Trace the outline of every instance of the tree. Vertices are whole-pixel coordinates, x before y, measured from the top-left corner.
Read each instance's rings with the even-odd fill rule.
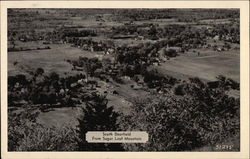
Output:
[[[12,49],[14,49],[16,45],[15,40],[15,38],[13,38],[17,35],[16,34],[14,31],[10,36],[10,42],[12,46]]]
[[[51,81],[58,81],[59,79],[59,75],[55,72],[51,72],[49,75],[50,82]]]
[[[35,76],[40,75],[42,75],[44,73],[44,69],[42,68],[37,68],[36,73],[35,71]]]
[[[169,50],[164,49],[164,55],[170,57],[176,57],[177,55],[177,54],[176,50],[172,49],[167,49]]]
[[[86,107],[82,109],[83,111],[83,116],[77,120],[79,123],[77,133],[78,131],[79,136],[78,145],[79,150],[84,151],[89,151],[87,150],[96,151],[104,151],[113,150],[111,151],[121,150],[121,148],[120,144],[116,144],[96,143],[88,143],[86,140],[86,136],[85,136],[88,131],[115,131],[119,128],[116,122],[117,121],[118,113],[114,112],[113,107],[109,107],[107,106],[108,100],[103,96],[95,95],[94,100],[90,102],[86,102]]]

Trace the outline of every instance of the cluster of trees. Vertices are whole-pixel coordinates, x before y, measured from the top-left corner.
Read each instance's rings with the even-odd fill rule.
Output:
[[[175,10],[175,14],[171,16],[176,19],[180,22],[196,22],[200,20],[209,19],[224,19],[231,18],[233,19],[238,18],[240,17],[240,13],[238,9],[231,10],[223,9],[192,9],[188,10]]]
[[[120,16],[120,17],[117,18],[124,18],[128,20],[138,21],[142,20],[157,19],[166,19],[171,18],[168,14],[170,10],[156,9],[158,10],[144,9],[121,9],[123,10],[118,10],[116,14]]]
[[[97,36],[97,32],[94,30],[89,29],[85,30],[80,30],[72,28],[62,28],[58,30],[58,34],[62,34],[61,35],[62,38],[67,37],[84,37],[93,36]]]
[[[153,62],[158,55],[157,50],[160,48],[155,48],[154,44],[150,43],[146,43],[136,46],[125,46],[125,45],[115,48],[114,57],[115,55],[113,62],[111,62],[111,60],[106,59],[101,61],[96,58],[91,58],[81,57],[80,56],[78,60],[69,61],[72,65],[75,70],[79,67],[84,69],[88,71],[91,76],[94,74],[95,70],[103,67],[103,71],[107,73],[108,75],[108,69],[107,71],[104,69],[108,68],[112,70],[116,70],[118,69],[121,75],[125,72],[135,72],[127,75],[132,77],[134,74],[138,74],[141,72],[143,72],[142,69],[144,66],[145,68]],[[130,69],[131,71],[128,70]]]
[[[161,37],[162,38],[171,39],[175,40],[173,45],[177,46],[181,46],[181,43],[186,44],[195,44],[197,45],[202,44],[204,43],[206,39],[206,35],[202,34],[203,30],[195,28],[189,25],[180,25],[172,24],[174,25],[169,25],[165,26],[162,28],[157,29],[157,36]]]
[[[143,81],[149,89],[156,89],[159,93],[159,91],[166,92],[168,88],[172,88],[175,84],[179,82],[178,80],[170,76],[166,76],[162,74],[159,73],[156,69],[152,69],[150,68],[150,64],[140,62],[139,58],[135,60],[129,60],[119,61],[119,57],[117,57],[118,63],[112,63],[110,59],[105,59],[101,61],[96,58],[88,58],[84,57],[84,58],[80,57],[78,60],[70,61],[68,61],[72,64],[73,68],[86,73],[86,77],[91,76],[91,77],[95,77],[105,81],[108,82],[112,79],[117,82],[119,83],[123,83],[122,77],[127,76],[134,79],[134,77],[139,75],[141,76]],[[133,52],[132,52],[130,56],[125,56],[127,57],[134,58],[132,57],[137,55],[137,51]],[[143,59],[144,58],[146,57],[142,55]]]
[[[169,45],[181,47],[185,47],[187,45],[191,48],[196,48],[205,44],[206,42],[206,29],[199,29],[184,25],[167,25],[163,27],[160,27],[152,24],[148,27],[140,27],[136,25],[113,27],[113,34],[136,35],[136,36],[145,38],[153,40],[165,39],[169,41]]]
[[[62,127],[59,129],[46,127],[37,122],[37,118],[39,114],[39,112],[29,108],[25,108],[21,112],[17,113],[8,110],[8,151],[71,151],[75,150],[77,145],[76,140],[78,136],[76,132],[73,128],[67,127]]]
[[[189,80],[186,84],[186,94],[182,96],[177,96],[171,93],[161,94],[151,94],[145,98],[135,99],[131,108],[131,114],[127,115],[115,112],[113,108],[107,106],[108,101],[105,96],[95,95],[91,101],[87,101],[85,107],[82,107],[82,115],[78,120],[79,123],[76,129],[64,129],[55,130],[52,128],[46,128],[36,123],[36,118],[38,114],[28,110],[19,115],[9,112],[8,132],[9,146],[9,151],[46,151],[115,151],[188,151],[205,146],[213,146],[222,143],[227,139],[239,135],[240,131],[240,100],[226,95],[223,87],[219,87],[215,89],[210,88],[207,84],[196,78]],[[125,143],[121,144],[87,143],[85,133],[88,131],[146,131],[149,135],[149,141],[144,144],[129,144]],[[238,148],[233,149],[238,150]]]
[[[159,94],[151,95],[145,99],[136,99],[132,107],[132,114],[123,117],[121,124],[122,129],[130,131],[147,131],[149,134],[149,141],[145,144],[124,144],[125,150],[132,151],[187,151],[204,146],[213,146],[218,143],[221,143],[227,139],[240,133],[240,128],[240,100],[226,95],[224,90],[220,88],[216,89],[211,89],[204,83],[197,79],[190,79],[188,86],[189,90],[187,94],[182,97],[170,94],[159,95]]]
[[[239,18],[239,10],[235,9],[236,10],[216,9],[190,9],[186,10],[174,9],[125,9],[127,10],[123,9],[122,10],[118,10],[115,14],[120,15],[126,19],[136,21],[144,20],[157,19],[169,19],[173,18],[179,20],[177,21],[186,22],[196,22],[197,20],[208,19],[216,19],[235,18]]]
[[[111,28],[113,36],[114,35],[121,34],[125,35],[129,35],[136,34],[137,32],[138,26],[134,25],[125,25],[121,26],[116,26],[116,27],[114,26]]]
[[[80,48],[84,50],[93,51],[103,51],[107,52],[109,50],[107,49],[112,49],[114,47],[114,43],[111,41],[95,41],[90,38],[71,37],[65,37],[63,40],[63,42],[71,44],[74,46],[78,46],[76,47]]]
[[[213,37],[217,35],[218,37],[219,35],[219,40],[224,40],[222,41],[229,42],[239,44],[240,42],[240,29],[239,24],[235,25],[217,24],[219,25],[215,25],[213,29],[206,35],[208,36]]]
[[[97,81],[86,80],[87,76],[81,73],[74,76],[60,77],[57,73],[53,72],[48,75],[44,75],[44,71],[42,68],[38,68],[35,73],[31,74],[31,78],[27,79],[25,75],[21,75],[11,76],[8,77],[8,102],[10,106],[19,106],[24,104],[33,105],[38,105],[43,111],[50,107],[56,106],[60,107],[65,106],[73,107],[87,100],[91,100],[95,92],[93,88],[97,85]]]
[[[142,43],[136,46],[128,46],[124,45],[116,48],[114,55],[115,56],[113,62],[109,59],[98,60],[97,58],[91,58],[81,57],[77,60],[72,61],[68,60],[72,65],[74,70],[82,71],[85,72],[87,77],[92,76],[97,77],[101,79],[108,79],[106,78],[101,78],[104,76],[114,79],[118,81],[123,76],[128,76],[132,78],[136,75],[140,75],[144,78],[144,82],[146,82],[150,88],[154,88],[159,87],[164,83],[168,84],[173,85],[177,80],[171,77],[164,77],[163,75],[159,75],[158,72],[148,70],[152,64],[161,62],[159,58],[159,50],[163,47],[170,43],[168,40],[162,40],[155,43]],[[173,54],[168,52],[167,51],[166,56],[172,57],[168,54]]]
[[[132,35],[140,36],[144,38],[152,39],[153,40],[164,39],[168,41],[168,45],[173,46],[181,47],[183,49],[188,49],[201,47],[207,44],[207,38],[213,38],[217,36],[219,37],[219,40],[224,40],[222,41],[233,43],[238,43],[238,45],[240,41],[239,34],[239,25],[230,25],[228,28],[228,25],[222,24],[218,24],[211,26],[213,27],[208,29],[205,27],[199,28],[194,28],[193,26],[189,25],[179,25],[175,24],[171,25],[167,25],[163,27],[160,27],[152,24],[147,27],[142,27],[135,25],[126,25],[117,27],[113,27],[113,34],[117,34]]]
[[[73,61],[68,60],[68,62],[72,64],[73,68],[73,70],[81,69],[82,68],[86,75],[87,80],[88,80],[88,76],[94,76],[95,71],[98,69],[102,68],[103,65],[102,64],[100,60],[97,59],[99,58],[92,58],[82,57],[80,56],[78,60],[71,60]]]
[[[157,70],[153,69],[152,70],[146,71],[144,75],[143,73],[144,78],[144,82],[147,84],[148,88],[153,88],[158,90],[159,91],[163,91],[164,93],[164,89],[166,86],[170,86],[167,88],[170,88],[179,82],[177,79],[170,76],[165,76],[159,73]]]
[[[121,64],[131,65],[140,64],[144,64],[151,65],[153,62],[158,61],[159,61],[158,56],[159,58],[159,54],[158,51],[162,48],[167,46],[170,42],[169,40],[162,40],[155,43],[151,43],[149,42],[145,43],[141,43],[136,46],[128,46],[124,45],[117,48],[116,51],[116,61]]]
[[[94,30],[80,30],[72,28],[60,28],[55,30],[51,32],[38,32],[34,30],[22,32],[14,31],[8,31],[8,35],[9,39],[8,39],[11,43],[12,47],[14,42],[17,40],[24,42],[32,41],[45,40],[49,42],[53,42],[64,41],[72,43],[76,43],[76,40],[79,40],[79,37],[92,37],[97,35],[96,31]]]
[[[87,80],[89,76],[91,77],[95,77],[105,81],[108,82],[112,79],[119,83],[122,83],[121,76],[130,75],[131,77],[133,73],[134,76],[134,67],[133,67],[129,65],[118,65],[113,62],[109,59],[104,59],[101,61],[96,58],[92,58],[81,57],[80,56],[78,60],[69,61],[68,59],[68,62],[72,64],[74,70],[80,71],[85,73]],[[139,73],[141,70],[136,71]]]
[[[86,30],[80,30],[73,28],[66,28],[62,27],[64,28],[53,29],[55,30],[51,32],[47,32],[44,38],[45,40],[50,41],[65,41],[65,38],[68,37],[83,37],[96,36],[97,34],[95,30],[90,30],[92,29]]]
[[[161,56],[160,50],[164,48],[169,50],[165,50],[164,55],[164,56],[173,57],[177,56],[179,52],[185,53],[183,52],[187,51],[190,47],[181,43],[180,42],[181,47],[177,47],[173,48],[178,43],[178,39],[173,38],[171,39],[165,39],[152,43],[151,42],[141,43],[135,46],[131,46],[123,45],[116,48],[115,55],[115,59],[117,63],[128,65],[135,65],[139,64],[144,66],[148,66],[154,64],[152,63],[157,63],[159,64],[163,60]]]

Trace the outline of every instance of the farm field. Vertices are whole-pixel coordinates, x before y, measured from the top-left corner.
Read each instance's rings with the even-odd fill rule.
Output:
[[[15,75],[20,72],[25,74],[26,73],[30,71],[34,71],[36,68],[43,67],[46,72],[50,72],[54,71],[61,75],[63,75],[66,73],[71,73],[75,72],[71,70],[71,65],[67,62],[64,60],[71,59],[76,59],[80,56],[90,57],[94,57],[95,55],[87,51],[83,51],[77,48],[73,48],[68,45],[56,44],[52,45],[50,45],[51,49],[47,50],[34,50],[28,51],[14,52],[10,52],[8,56],[8,71],[9,75]],[[16,66],[14,63],[17,62]]]
[[[240,151],[240,53],[239,10],[235,9],[26,9],[8,9],[8,124],[9,150],[14,151],[160,151],[215,151],[215,145],[225,143],[236,146],[225,151]],[[85,134],[89,131],[146,131],[150,138],[146,144],[103,144],[97,145],[86,142]]]
[[[166,63],[163,63],[160,67],[159,65],[159,69],[167,74],[177,75],[176,76],[176,78],[183,78],[187,79],[190,77],[197,77],[201,79],[209,81],[213,81],[216,80],[216,77],[223,74],[224,75],[238,82],[240,82],[240,71],[239,73],[240,67],[240,57],[239,53],[235,51],[236,52],[224,53],[220,53],[212,52],[205,55],[202,55],[202,51],[200,56],[197,56],[197,54],[193,54],[193,56],[189,56],[181,55],[175,58],[170,60]]]

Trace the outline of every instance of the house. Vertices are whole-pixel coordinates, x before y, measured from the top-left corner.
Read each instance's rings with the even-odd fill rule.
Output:
[[[133,85],[133,89],[136,90],[144,88],[141,86],[143,85]]]
[[[125,80],[130,80],[132,79],[128,76],[122,76],[122,79]]]
[[[89,48],[90,47],[86,44],[83,44],[82,49],[84,50],[88,50]]]
[[[136,75],[135,74],[134,79],[137,83],[139,85],[143,85],[144,83],[144,79],[142,75]]]
[[[106,52],[106,54],[114,54],[115,53],[115,49],[111,48],[108,48]]]
[[[218,52],[224,51],[224,49],[219,47],[216,49]]]
[[[78,84],[79,83],[74,83],[70,84],[70,86],[71,88],[75,88]]]
[[[84,71],[84,69],[82,67],[74,66],[74,69],[78,71]]]
[[[156,62],[151,63],[155,66],[159,66],[159,64],[160,63]]]
[[[144,40],[145,39],[144,36],[138,36],[134,39],[137,40]]]
[[[19,40],[23,42],[26,42],[27,41],[26,38],[20,37]]]
[[[213,40],[219,40],[219,35],[217,35],[213,37]]]
[[[95,55],[94,57],[98,58],[98,60],[102,60],[104,55],[100,54],[102,55]]]
[[[87,82],[86,79],[80,79],[77,81],[78,84],[85,85],[83,84]]]
[[[93,44],[89,47],[91,52],[98,51],[102,51],[103,49],[100,45],[99,47],[97,43],[96,43],[94,44]]]
[[[94,52],[94,46],[90,46],[90,51],[93,52]]]

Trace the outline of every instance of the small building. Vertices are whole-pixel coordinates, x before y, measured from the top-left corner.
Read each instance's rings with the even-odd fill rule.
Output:
[[[108,48],[106,52],[104,53],[107,54],[114,54],[115,53],[115,49],[111,48]]]
[[[213,37],[213,40],[219,40],[219,35],[217,35]]]

